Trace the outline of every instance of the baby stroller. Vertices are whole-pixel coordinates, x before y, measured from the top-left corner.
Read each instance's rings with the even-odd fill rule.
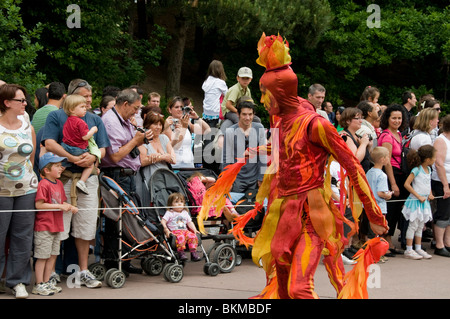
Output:
[[[147,266],[154,270],[156,268],[163,268],[162,260],[166,261],[165,276],[166,280],[173,282],[179,282],[183,276],[183,268],[178,262],[173,251],[170,246],[165,243],[163,237],[159,235],[160,231],[157,226],[147,221],[145,214],[141,214],[128,194],[111,178],[102,174],[99,175],[101,196],[104,207],[103,213],[105,217],[118,222],[119,238],[117,238],[119,247],[116,255],[114,261],[118,262],[118,268],[112,268],[106,271],[106,267],[100,263],[94,263],[89,266],[89,270],[95,275],[98,280],[104,280],[111,288],[121,288],[125,283],[125,274],[122,270],[122,261],[129,260],[150,254],[162,262],[158,264],[153,263]]]
[[[162,216],[165,215],[167,202],[169,195],[176,192],[182,194],[187,200],[188,197],[183,184],[176,174],[172,171],[167,169],[162,168],[155,171],[152,175],[148,183],[148,187],[150,194],[150,200],[153,207],[149,217],[151,221],[160,223]],[[206,275],[216,276],[220,271],[219,265],[215,262],[210,261],[209,257],[202,244],[202,238],[198,235],[198,247],[200,247],[202,251],[206,261],[204,265],[203,270]],[[171,238],[173,248],[175,238]],[[194,223],[195,219],[193,219]]]
[[[237,253],[236,241],[233,235],[228,233],[232,226],[223,215],[219,217],[211,217],[204,221],[204,224],[207,234],[202,236],[203,239],[210,239],[214,240],[214,244],[208,249],[207,254],[210,258],[212,262],[217,263],[222,273],[228,273],[232,271],[235,266],[239,266],[242,262],[242,258],[240,254]],[[189,189],[187,181],[193,174],[200,173],[206,177],[212,177],[217,180],[218,176],[212,169],[204,168],[196,168],[194,169],[181,169],[176,173],[186,190],[189,205],[194,207],[201,204],[196,202],[195,197]],[[200,209],[192,209],[191,214],[196,217]],[[197,218],[193,221],[197,224]]]

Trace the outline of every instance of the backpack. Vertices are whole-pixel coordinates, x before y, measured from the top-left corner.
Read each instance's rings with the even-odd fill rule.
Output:
[[[420,134],[427,134],[419,130],[414,130],[408,134],[403,138],[402,149],[402,163],[401,167],[403,173],[409,175],[412,169],[412,168],[409,167],[407,159],[407,156],[410,150],[410,145],[413,138],[414,137]]]

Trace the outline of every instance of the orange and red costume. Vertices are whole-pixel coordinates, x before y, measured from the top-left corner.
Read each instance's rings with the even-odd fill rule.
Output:
[[[258,44],[259,57],[257,63],[267,68],[260,80],[262,100],[271,117],[272,143],[268,150],[272,153],[271,165],[267,171],[257,197],[257,206],[254,210],[239,218],[233,232],[242,243],[253,245],[252,256],[255,263],[264,267],[267,277],[267,286],[256,298],[317,298],[314,288],[313,279],[321,254],[325,255],[324,262],[331,282],[339,296],[344,286],[344,276],[345,272],[340,255],[348,241],[343,232],[343,222],[353,227],[350,236],[356,232],[356,224],[347,220],[330,199],[331,189],[325,180],[324,173],[330,156],[337,160],[346,171],[353,190],[348,197],[353,202],[353,193],[360,199],[371,223],[387,227],[386,221],[375,201],[360,163],[347,146],[330,122],[315,112],[313,105],[306,100],[297,96],[298,79],[290,66],[290,59],[288,46],[279,35],[267,37],[263,34]],[[205,210],[213,204],[222,205],[220,197],[230,184],[234,173],[242,162],[223,172],[215,186],[205,198]],[[253,216],[266,197],[268,201],[268,209],[261,228],[254,240],[246,237],[241,233],[246,222]],[[356,222],[361,209],[354,208],[354,217]],[[205,216],[201,211],[199,221]],[[352,297],[349,293],[343,297]]]

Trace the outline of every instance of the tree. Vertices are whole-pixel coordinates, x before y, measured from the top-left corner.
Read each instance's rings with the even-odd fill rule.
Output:
[[[378,1],[380,12],[380,27],[371,28],[368,20],[373,11],[367,10],[371,1],[355,1],[345,2],[330,0],[334,18],[331,28],[325,33],[320,41],[316,55],[315,63],[309,63],[313,68],[309,74],[321,74],[331,90],[340,94],[345,99],[358,100],[363,89],[367,84],[382,87],[382,103],[399,102],[399,92],[408,88],[419,88],[426,84],[427,90],[433,90],[439,96],[443,96],[444,90],[443,84],[448,80],[448,75],[444,71],[450,55],[450,7],[437,1]]]
[[[207,38],[207,42],[198,41],[198,47],[196,51],[200,56],[201,60],[205,57],[210,58],[215,48],[222,42],[229,44],[228,49],[232,52],[235,46],[245,50],[248,43],[252,43],[252,47],[256,48],[256,42],[264,31],[268,33],[283,33],[283,36],[289,36],[299,32],[302,36],[304,41],[308,46],[313,47],[330,23],[330,8],[326,0],[296,0],[287,2],[280,0],[200,0],[195,1],[168,0],[164,1],[153,1],[148,3],[149,10],[154,15],[159,14],[171,17],[169,31],[172,39],[169,45],[169,52],[166,96],[179,95],[179,85],[185,50],[187,33],[190,29],[197,27],[196,38]],[[199,64],[204,67],[206,63],[202,60]],[[255,49],[250,55],[256,54]],[[205,51],[211,54],[204,55]]]
[[[56,80],[66,83],[75,78],[84,78],[100,90],[107,85],[114,85],[122,88],[140,82],[145,76],[144,68],[146,64],[156,65],[160,60],[163,45],[161,39],[164,34],[160,29],[158,34],[152,34],[149,39],[135,40],[129,29],[130,22],[128,9],[131,2],[116,0],[111,0],[107,2],[96,0],[83,0],[77,1],[79,12],[80,22],[79,26],[74,26],[70,23],[71,15],[76,13],[71,5],[71,0],[24,0],[22,8],[27,17],[26,21],[30,24],[40,23],[42,27],[41,42],[45,48],[40,53],[37,60],[39,65],[44,72],[51,76],[51,80]]]
[[[44,48],[38,42],[40,34],[42,30],[42,25],[37,24],[27,29],[24,26],[20,11],[20,1],[16,0],[4,0],[0,2],[0,78],[8,83],[15,83],[24,86],[31,95],[38,87],[42,87],[45,79],[45,74],[39,72],[36,63],[37,54]]]

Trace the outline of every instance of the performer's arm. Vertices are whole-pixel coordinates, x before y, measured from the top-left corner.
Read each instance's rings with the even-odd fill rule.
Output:
[[[331,123],[317,116],[311,123],[310,128],[310,135],[311,141],[325,148],[340,164],[347,172],[356,192],[363,204],[368,218],[371,223],[381,226],[381,228],[372,230],[383,233],[386,229],[386,221],[379,207],[376,202],[367,180],[363,169],[359,161],[353,154]]]

